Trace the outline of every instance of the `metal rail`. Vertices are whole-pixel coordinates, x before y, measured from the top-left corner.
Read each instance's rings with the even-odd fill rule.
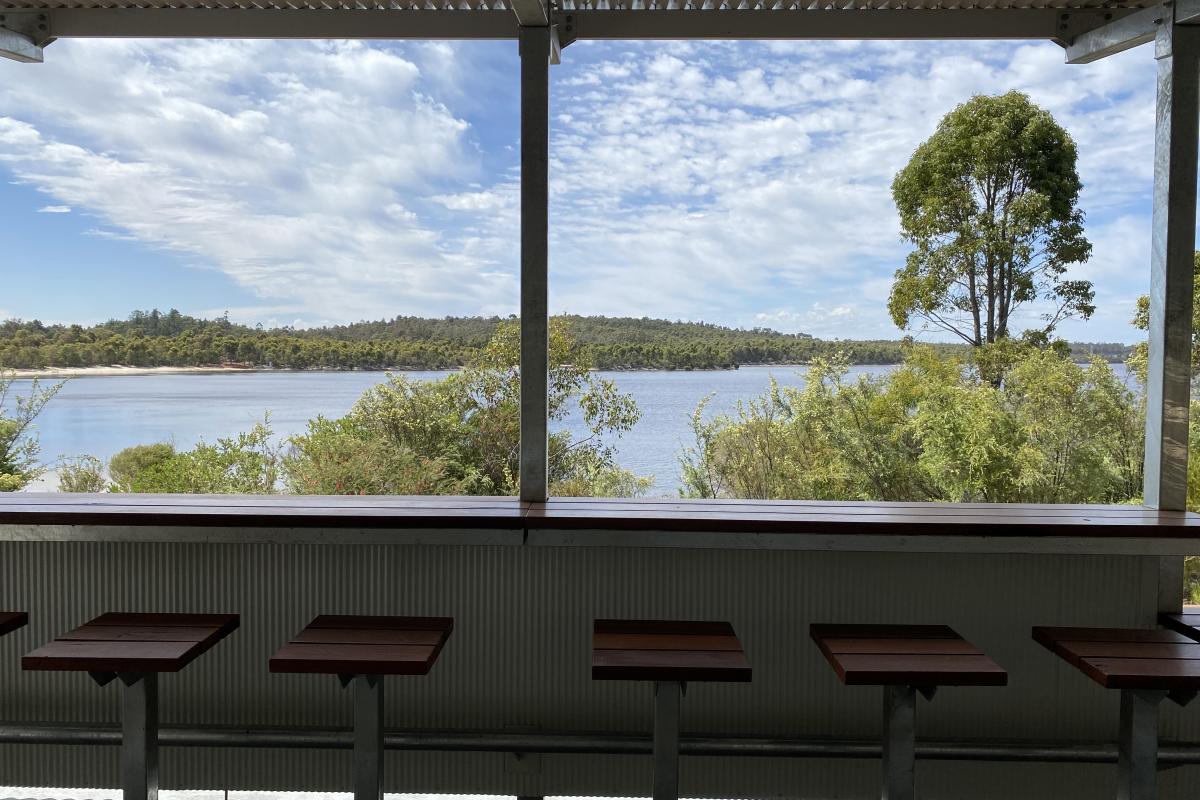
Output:
[[[650,735],[562,732],[540,733],[516,733],[496,731],[392,732],[385,732],[384,749],[416,751],[647,755],[653,751]],[[1096,742],[1074,745],[1028,742],[946,741],[916,743],[916,758],[932,760],[1067,763],[1117,763],[1118,751],[1116,743]],[[220,747],[294,749],[353,749],[353,734],[350,730],[199,727],[162,727],[159,732],[159,744],[164,747]],[[882,750],[879,740],[792,739],[712,736],[680,737],[681,756],[733,756],[790,758],[880,758]],[[121,734],[118,727],[35,724],[0,724],[0,744],[81,745],[121,745]],[[1200,743],[1166,743],[1158,749],[1159,766],[1200,765]]]

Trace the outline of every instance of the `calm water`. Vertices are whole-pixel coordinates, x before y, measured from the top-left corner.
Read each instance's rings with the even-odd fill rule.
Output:
[[[202,438],[210,441],[248,429],[269,410],[274,431],[282,438],[303,431],[307,420],[319,414],[336,417],[345,414],[365,389],[385,379],[380,372],[248,373],[94,377],[72,379],[44,411],[37,424],[44,462],[60,457],[87,454],[105,460],[129,445],[166,441],[186,449]],[[790,367],[744,367],[738,370],[703,372],[623,372],[601,373],[635,398],[642,413],[641,422],[618,442],[619,463],[640,475],[654,475],[653,495],[674,495],[679,485],[678,455],[682,446],[691,442],[690,417],[699,400],[713,393],[709,413],[732,412],[739,400],[762,394],[773,375],[782,385],[803,386],[802,369]],[[859,366],[851,369],[851,375],[890,372],[892,366]],[[409,378],[426,380],[443,376],[445,372],[411,372]],[[582,420],[576,416],[566,421],[566,428],[582,432]],[[27,392],[28,382],[17,382],[18,394]],[[44,482],[33,489],[52,488]]]

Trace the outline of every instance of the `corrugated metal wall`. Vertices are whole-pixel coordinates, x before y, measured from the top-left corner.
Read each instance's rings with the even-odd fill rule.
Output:
[[[394,613],[456,616],[456,631],[430,677],[390,679],[388,726],[418,729],[517,729],[631,732],[650,728],[650,688],[645,684],[590,681],[590,621],[597,616],[729,619],[743,637],[756,674],[751,685],[693,684],[684,703],[684,732],[753,735],[875,737],[879,729],[879,690],[842,687],[806,635],[809,621],[950,623],[1011,671],[1009,688],[948,688],[919,709],[919,736],[932,739],[1114,740],[1118,701],[1031,641],[1031,624],[1153,625],[1158,559],[1122,556],[902,554],[662,549],[456,546],[1,542],[0,607],[31,611],[31,626],[0,641],[0,719],[15,722],[117,723],[117,687],[99,688],[79,673],[21,673],[20,654],[105,610],[240,612],[242,629],[184,671],[161,680],[163,724],[244,726],[349,726],[351,705],[334,677],[269,675],[266,662],[279,644],[317,613]],[[505,754],[390,753],[388,791],[639,795],[650,787],[648,757],[539,755],[523,765]],[[689,796],[870,797],[876,790],[878,765],[873,761],[684,758],[682,784]],[[183,788],[346,789],[349,769],[346,752],[169,748],[163,752],[163,785]],[[923,798],[1087,798],[1110,795],[1113,766],[929,763],[919,765]],[[117,754],[114,747],[0,746],[0,785],[113,786]],[[1182,711],[1165,705],[1163,738],[1200,740],[1200,706]],[[1183,797],[1194,767],[1164,772],[1164,797]]]

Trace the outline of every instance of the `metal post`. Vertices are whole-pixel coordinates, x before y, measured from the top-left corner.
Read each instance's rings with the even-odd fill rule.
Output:
[[[655,766],[653,800],[679,800],[678,769],[682,683],[677,681],[657,681],[654,685],[655,705],[653,751]]]
[[[381,800],[383,780],[383,676],[359,675],[354,678],[354,727],[353,774],[354,800]]]
[[[1155,509],[1184,510],[1187,486],[1187,443],[1191,369],[1191,335],[1196,214],[1197,153],[1200,130],[1200,28],[1169,23],[1161,25],[1155,43],[1158,72],[1154,168],[1154,180],[1145,471],[1145,504]],[[1163,14],[1171,15],[1173,6],[1166,6]]]
[[[521,70],[521,277],[520,282],[521,338],[520,423],[520,499],[527,501],[545,501],[548,495],[548,371],[549,367],[548,314],[548,168],[549,146],[549,71],[552,35],[551,27],[523,27],[519,34]]]
[[[1147,507],[1181,511],[1186,507],[1193,289],[1193,262],[1195,246],[1198,118],[1200,114],[1200,44],[1200,29],[1174,23],[1174,4],[1162,7],[1164,19],[1156,35],[1157,84],[1148,372],[1145,447],[1144,497]],[[1163,556],[1160,560],[1157,611],[1173,613],[1182,609],[1183,558]]]
[[[158,800],[158,677],[156,673],[126,673],[119,676],[124,685],[123,692],[121,772],[124,800]]]
[[[915,746],[915,691],[912,686],[890,685],[883,688],[882,800],[914,800]]]
[[[1166,696],[1166,691],[1132,690],[1121,690],[1120,726],[1118,748],[1118,779],[1117,800],[1154,800],[1156,793],[1158,735],[1157,730],[1159,705]]]

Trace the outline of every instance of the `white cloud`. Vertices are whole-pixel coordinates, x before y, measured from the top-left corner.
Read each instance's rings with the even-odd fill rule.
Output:
[[[580,43],[553,70],[551,225],[552,308],[557,311],[692,318],[743,325],[771,323],[822,335],[896,337],[885,306],[893,272],[905,256],[890,195],[891,179],[946,112],[973,94],[1021,89],[1056,115],[1079,144],[1083,199],[1096,256],[1079,274],[1097,281],[1102,339],[1126,335],[1124,303],[1144,290],[1153,121],[1154,63],[1143,48],[1084,67],[1066,67],[1056,46],[936,42]],[[98,219],[95,235],[133,238],[214,265],[263,300],[243,308],[248,318],[343,321],[400,313],[507,313],[515,309],[520,177],[513,172],[517,119],[493,94],[470,95],[482,75],[500,73],[515,84],[517,63],[512,53],[472,68],[468,48],[442,43],[402,48],[355,43],[98,41],[60,43],[32,81],[0,85],[0,161],[22,182]]]
[[[130,237],[214,266],[273,306],[297,307],[313,318],[350,319],[407,313],[471,313],[511,309],[516,299],[511,265],[490,264],[485,275],[455,235],[446,235],[428,218],[429,198],[478,175],[478,156],[469,139],[470,125],[422,90],[418,65],[392,49],[347,43],[102,41],[64,44],[34,80],[0,84],[0,165],[64,205],[86,209],[103,222],[93,233],[112,238]]]
[[[66,214],[71,212],[72,210],[70,206],[60,205],[48,205],[38,209],[37,213],[56,214]]]

